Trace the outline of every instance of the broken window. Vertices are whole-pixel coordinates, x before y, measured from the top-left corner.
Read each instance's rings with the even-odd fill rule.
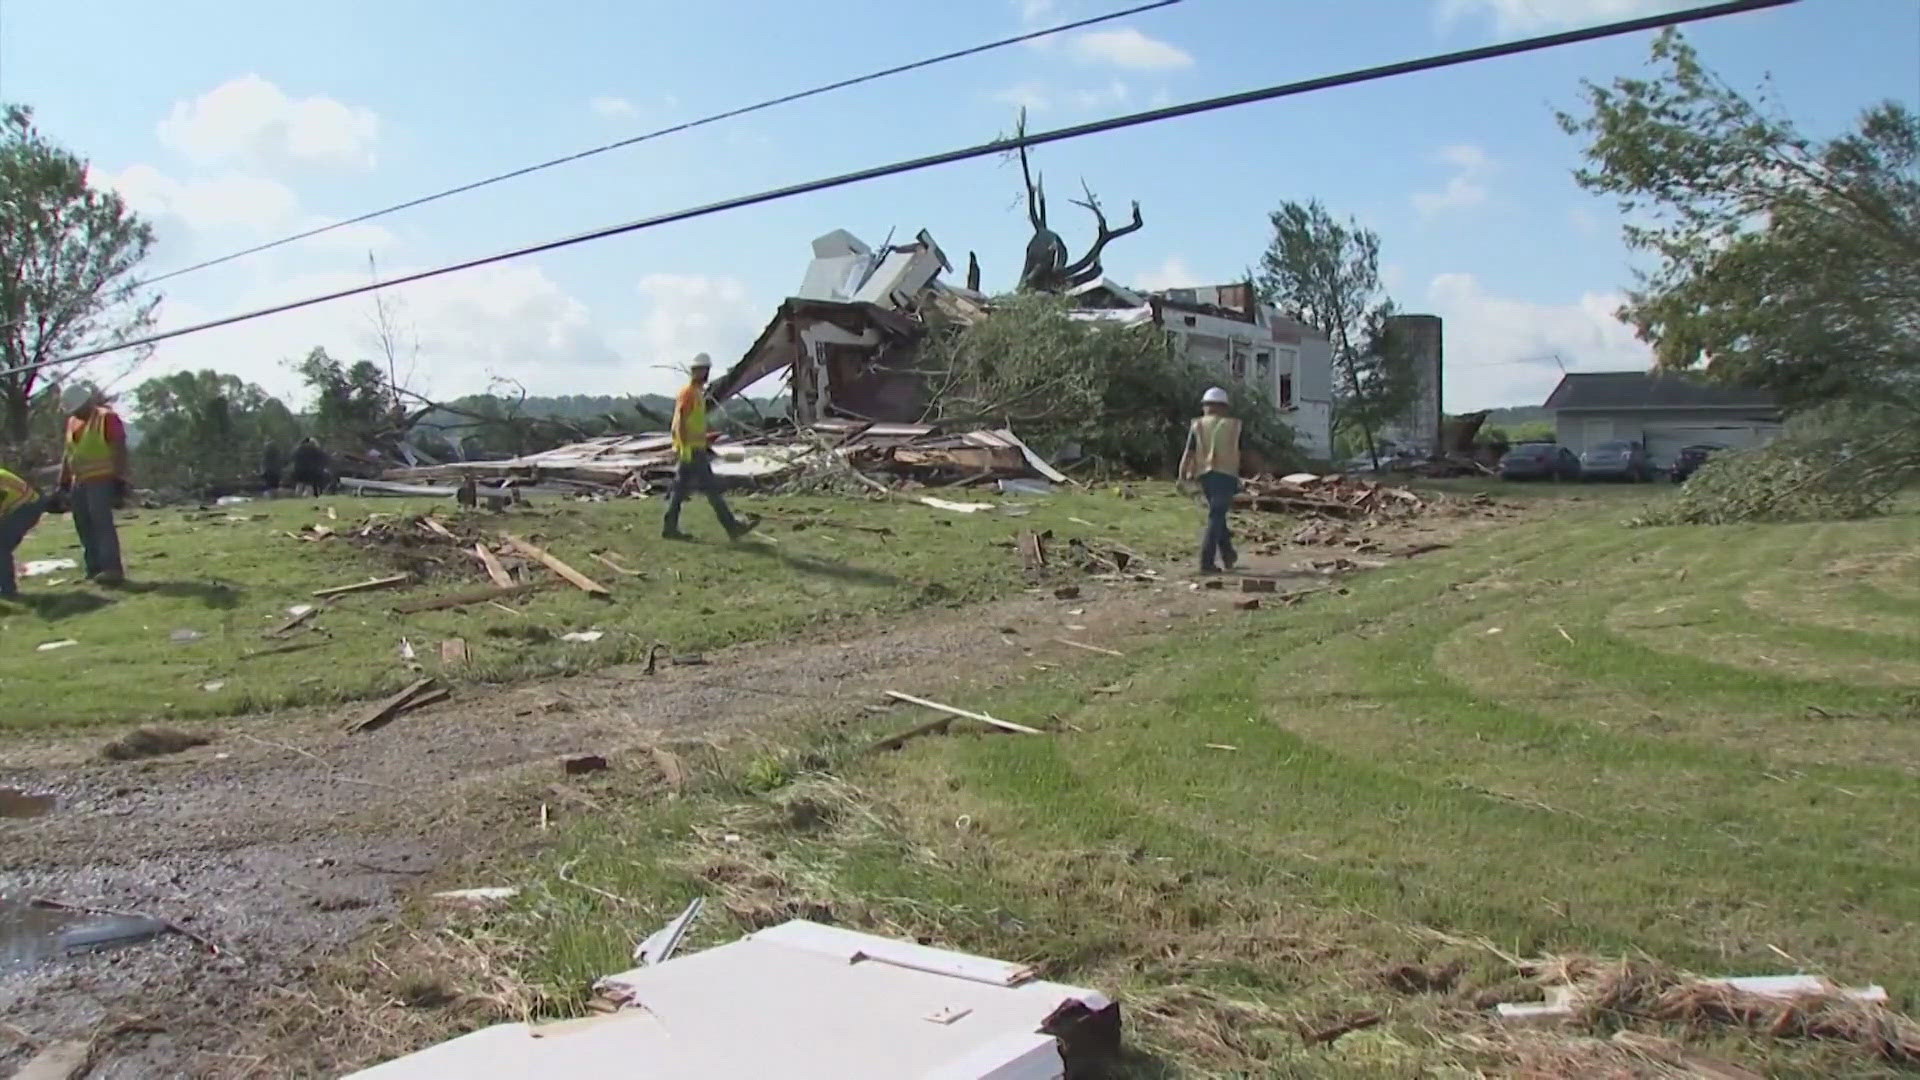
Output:
[[[1277,394],[1277,403],[1282,407],[1291,407],[1293,403],[1293,376],[1289,373],[1283,373],[1279,376]]]
[[[1231,373],[1233,378],[1238,381],[1244,381],[1246,377],[1246,354],[1238,348],[1231,348]]]
[[[1270,352],[1263,351],[1255,354],[1255,372],[1256,380],[1263,388],[1272,384],[1272,356]]]

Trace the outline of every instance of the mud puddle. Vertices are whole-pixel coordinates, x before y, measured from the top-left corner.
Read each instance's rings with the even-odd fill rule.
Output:
[[[26,901],[0,897],[0,973],[18,970],[75,954],[104,950],[149,940],[169,930],[167,922],[138,916],[88,914],[45,907]]]

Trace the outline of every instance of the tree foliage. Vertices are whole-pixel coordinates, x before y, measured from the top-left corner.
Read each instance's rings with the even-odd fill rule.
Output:
[[[328,354],[324,348],[316,347],[294,367],[314,396],[310,414],[317,438],[331,447],[358,452],[378,446],[386,436],[394,433],[399,409],[385,374],[378,365],[365,359],[346,366]]]
[[[1387,320],[1395,309],[1378,274],[1379,237],[1352,218],[1338,222],[1317,199],[1306,203],[1288,201],[1270,215],[1273,236],[1261,259],[1256,283],[1263,300],[1329,337],[1334,369],[1334,423],[1336,435],[1357,433],[1359,442],[1369,454],[1378,457],[1377,431],[1410,411],[1417,389],[1410,352],[1392,338]]]
[[[1866,109],[1854,130],[1823,142],[1804,135],[1763,94],[1750,99],[1707,70],[1679,32],[1668,30],[1652,46],[1653,76],[1583,86],[1585,115],[1560,114],[1562,128],[1587,140],[1587,165],[1575,174],[1583,188],[1616,197],[1629,219],[1626,242],[1658,259],[1658,268],[1643,273],[1619,314],[1654,346],[1661,366],[1683,370],[1703,363],[1713,376],[1770,389],[1795,406],[1846,398],[1920,404],[1920,117],[1892,101]]]
[[[31,110],[20,106],[0,106],[0,371],[0,419],[10,440],[25,440],[35,391],[43,384],[67,378],[72,372],[60,364],[13,372],[19,366],[41,364],[90,347],[124,340],[149,326],[158,298],[144,290],[134,273],[152,245],[152,230],[126,207],[118,195],[89,187],[86,162],[48,140],[33,124]]]
[[[1879,514],[1900,491],[1920,481],[1920,440],[1914,439],[1911,411],[1898,404],[1839,401],[1816,406],[1791,418],[1782,437],[1763,447],[1714,455],[1692,475],[1676,498],[1657,507],[1637,522],[1650,525],[1719,524],[1748,521],[1801,521],[1853,519]]]
[[[1159,329],[1069,318],[1067,301],[1047,294],[1025,293],[997,298],[989,315],[970,325],[935,326],[920,351],[918,365],[930,380],[930,419],[1002,422],[1014,427],[1024,439],[1049,449],[1077,443],[1084,455],[1112,469],[1144,474],[1165,474],[1177,464],[1189,419],[1197,414],[1200,395],[1222,376],[1176,357],[1168,336]],[[1253,385],[1236,385],[1234,413],[1244,419],[1244,446],[1270,468],[1282,468],[1298,461],[1292,435],[1268,397]]]
[[[151,379],[132,390],[130,399],[141,437],[137,450],[138,474],[145,484],[196,489],[249,482],[259,473],[264,447],[275,443],[284,454],[302,435],[301,423],[286,406],[257,386],[230,375],[203,369]]]

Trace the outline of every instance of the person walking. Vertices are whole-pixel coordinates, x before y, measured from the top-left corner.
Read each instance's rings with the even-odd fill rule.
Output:
[[[1212,387],[1202,395],[1202,415],[1191,422],[1179,468],[1179,478],[1183,484],[1197,481],[1206,500],[1207,518],[1200,549],[1200,573],[1219,574],[1222,566],[1231,572],[1239,561],[1229,532],[1228,515],[1239,486],[1242,421],[1228,415],[1229,399],[1225,389]]]
[[[14,554],[25,537],[39,522],[47,503],[28,481],[0,466],[0,599],[11,599],[17,596]]]
[[[672,443],[677,455],[677,466],[663,525],[663,537],[672,540],[692,539],[678,527],[682,506],[696,489],[705,494],[717,518],[731,540],[737,540],[753,530],[757,522],[751,518],[743,522],[735,518],[723,497],[712,469],[711,437],[706,420],[706,390],[712,364],[707,353],[699,353],[691,365],[689,383],[678,392],[671,422]]]
[[[124,424],[100,393],[91,387],[75,384],[64,389],[60,403],[68,413],[60,487],[67,494],[75,527],[82,545],[87,578],[108,586],[124,582],[124,573],[114,514],[130,492],[128,457]]]

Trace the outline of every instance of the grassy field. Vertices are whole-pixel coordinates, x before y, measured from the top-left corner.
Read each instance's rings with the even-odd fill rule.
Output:
[[[979,601],[1022,588],[1021,559],[1004,544],[1025,527],[1124,543],[1147,555],[1187,546],[1195,529],[1194,508],[1161,485],[1142,485],[1137,499],[1072,493],[1031,500],[1029,514],[956,513],[911,503],[838,498],[744,498],[740,507],[766,516],[764,538],[729,546],[702,503],[688,507],[686,523],[701,541],[683,545],[660,540],[658,499],[593,503],[552,499],[503,514],[461,514],[451,501],[331,498],[254,502],[209,511],[153,510],[127,514],[120,534],[132,584],[112,591],[89,587],[73,570],[22,580],[22,601],[0,606],[0,728],[136,719],[201,717],[360,698],[395,689],[420,675],[401,655],[405,640],[423,671],[460,682],[567,672],[643,657],[657,641],[680,653],[784,636],[837,620]],[[404,519],[429,509],[461,536],[495,539],[502,529],[540,544],[613,591],[600,600],[564,586],[491,604],[402,616],[391,612],[395,603],[488,588],[480,562],[436,541]],[[316,590],[400,572],[421,572],[416,585],[339,597],[309,620],[313,630],[285,640],[264,637]],[[371,549],[341,536],[309,543],[288,535],[319,525],[348,534],[374,513],[414,539]],[[20,561],[80,556],[68,518],[48,517],[17,553]],[[467,642],[467,662],[443,668],[439,644],[454,637]],[[623,576],[589,556],[603,552],[644,577]],[[593,629],[604,635],[592,643],[566,643],[559,635]],[[76,644],[47,651],[39,646],[68,639]]]
[[[1847,984],[1881,982],[1908,1013],[1920,998],[1920,515],[1835,525],[1634,530],[1619,525],[1621,494],[1597,506],[1482,535],[1451,550],[1353,580],[1351,594],[1246,616],[1199,635],[1144,644],[967,704],[1050,729],[1046,737],[932,736],[880,757],[856,752],[905,713],[783,751],[720,760],[692,796],[570,825],[544,856],[519,907],[480,930],[554,1012],[577,1007],[592,977],[624,967],[634,941],[697,894],[712,897],[703,943],[796,915],[823,917],[1040,965],[1049,977],[1101,988],[1125,1002],[1140,1076],[1433,1075],[1456,1069],[1603,1075],[1592,1045],[1505,1036],[1484,1018],[1491,1001],[1537,998],[1514,958],[1635,956],[1708,975],[1822,971]],[[1696,1049],[1784,1076],[1883,1076],[1888,1067],[1852,1045],[1797,1043],[1711,1028],[1686,1032]],[[1371,1011],[1385,1022],[1314,1048],[1300,1034]]]

